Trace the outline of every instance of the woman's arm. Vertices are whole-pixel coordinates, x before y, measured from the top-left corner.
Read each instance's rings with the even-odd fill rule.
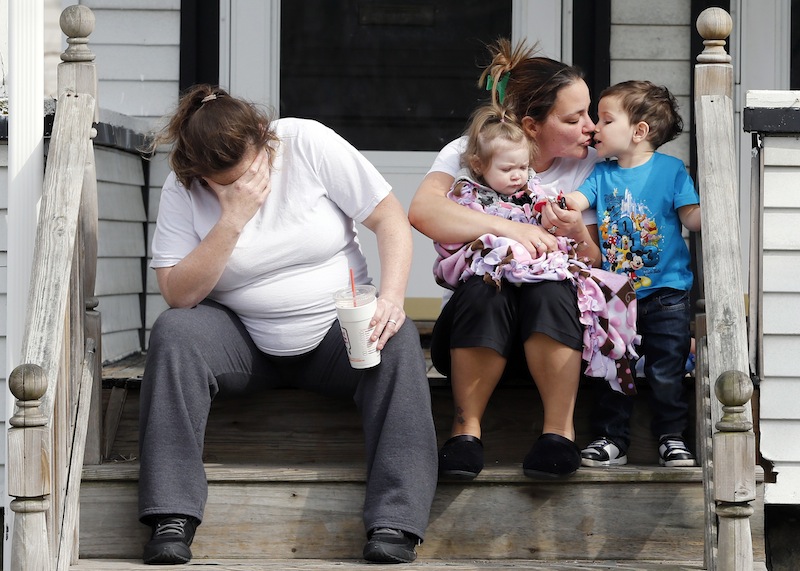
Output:
[[[362,223],[376,235],[380,266],[380,294],[378,298],[378,305],[371,324],[375,327],[371,340],[378,340],[378,349],[382,349],[386,342],[405,321],[404,302],[406,289],[411,266],[413,252],[412,233],[405,211],[395,195],[390,193],[380,202],[372,213]],[[389,320],[395,321],[394,327],[389,324]]]
[[[221,206],[220,218],[203,240],[184,258],[174,266],[155,269],[161,294],[171,307],[192,307],[204,299],[213,290],[221,275],[245,225],[255,214],[264,202],[270,191],[269,163],[265,151],[261,151],[243,174],[233,183],[224,186],[207,179],[208,184],[216,194]]]
[[[541,228],[537,226],[513,221],[466,208],[447,198],[447,193],[454,180],[452,176],[442,172],[431,172],[426,175],[419,187],[410,205],[408,217],[415,229],[439,243],[462,243],[474,240],[480,235],[488,233],[511,238],[522,244],[533,255],[546,248],[552,251],[557,248],[556,240]]]

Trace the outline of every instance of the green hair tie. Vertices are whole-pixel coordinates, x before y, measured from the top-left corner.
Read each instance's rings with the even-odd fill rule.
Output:
[[[498,101],[501,105],[503,102],[505,97],[505,93],[508,82],[510,75],[510,71],[502,75],[498,81],[497,86]],[[491,91],[493,87],[494,81],[492,76],[488,74],[487,79],[486,91]]]

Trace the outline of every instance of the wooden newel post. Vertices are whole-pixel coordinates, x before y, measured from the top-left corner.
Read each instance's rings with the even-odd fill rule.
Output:
[[[748,504],[756,498],[755,470],[741,469],[753,464],[756,452],[755,436],[752,430],[752,424],[746,413],[746,406],[754,392],[750,377],[741,371],[726,371],[716,380],[715,389],[717,397],[722,404],[723,417],[716,425],[718,431],[713,437],[715,456],[714,466],[715,494],[717,502],[716,512],[719,518],[718,570],[753,570],[753,551],[749,518],[755,510]]]
[[[9,389],[17,400],[17,410],[9,422],[11,427],[8,431],[8,493],[13,499],[9,506],[15,514],[11,551],[11,571],[46,571],[54,568],[46,526],[46,513],[49,508],[51,451],[50,430],[40,409],[41,402],[48,385],[44,370],[37,365],[23,364],[14,369],[9,378]],[[21,462],[12,462],[13,459],[25,459]]]
[[[706,567],[718,571],[753,570],[753,557],[749,518],[753,511],[748,502],[755,500],[755,437],[752,431],[751,413],[747,405],[753,390],[749,376],[744,291],[742,280],[738,206],[740,201],[733,103],[733,67],[724,47],[732,29],[732,18],[722,8],[708,8],[697,19],[697,30],[704,39],[704,48],[695,65],[695,101],[699,188],[702,210],[702,227],[710,230],[702,235],[703,282],[705,286],[702,293],[706,315],[704,332],[698,332],[698,344],[703,346],[704,363],[698,363],[698,370],[707,372],[706,383],[715,382],[713,394],[718,398],[710,398],[710,411],[704,411],[711,436],[713,457],[704,459],[704,479],[707,504],[716,512],[707,514]]]
[[[71,312],[74,323],[70,340],[70,353],[74,356],[83,355],[86,339],[94,339],[98,356],[102,354],[101,341],[101,316],[97,310],[98,300],[95,294],[97,259],[98,212],[96,172],[92,139],[97,135],[93,129],[88,145],[81,199],[80,221],[78,230],[76,257],[75,288],[71,288],[74,308]],[[91,95],[97,100],[97,80],[95,56],[88,47],[88,40],[95,27],[95,16],[87,6],[73,4],[63,11],[60,18],[60,26],[67,39],[68,48],[60,55],[63,63],[58,66],[58,83],[59,95],[66,90]],[[102,420],[101,416],[101,384],[97,381],[92,397],[92,409],[87,436],[85,462],[89,464],[99,464],[101,460]],[[74,358],[72,364],[72,377],[78,379],[80,359]],[[101,358],[95,359],[95,378],[101,377]],[[99,118],[99,107],[94,107],[95,123]]]

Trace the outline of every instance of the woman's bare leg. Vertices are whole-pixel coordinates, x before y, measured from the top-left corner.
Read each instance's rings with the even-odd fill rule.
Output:
[[[534,333],[524,344],[525,353],[528,366],[541,397],[544,411],[543,426],[543,433],[557,434],[574,441],[575,437],[574,424],[574,413],[581,369],[581,359],[580,352],[565,345],[542,333]]]
[[[506,359],[492,349],[478,347],[452,349],[451,382],[454,404],[454,418],[451,432],[451,436],[467,434],[481,438],[481,420],[490,398],[498,383],[506,365]]]

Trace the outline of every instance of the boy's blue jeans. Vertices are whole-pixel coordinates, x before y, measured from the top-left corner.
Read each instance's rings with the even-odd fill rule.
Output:
[[[638,309],[637,325],[642,341],[637,349],[640,358],[644,358],[644,372],[650,389],[651,427],[654,436],[683,434],[688,426],[689,412],[689,403],[684,385],[685,367],[691,344],[690,322],[691,318],[689,292],[664,287],[637,301]],[[633,408],[633,397],[614,391],[604,381],[599,381],[602,385],[592,416],[592,432],[595,437],[605,435],[615,442],[622,452],[626,453],[630,443],[630,429],[629,422]]]

